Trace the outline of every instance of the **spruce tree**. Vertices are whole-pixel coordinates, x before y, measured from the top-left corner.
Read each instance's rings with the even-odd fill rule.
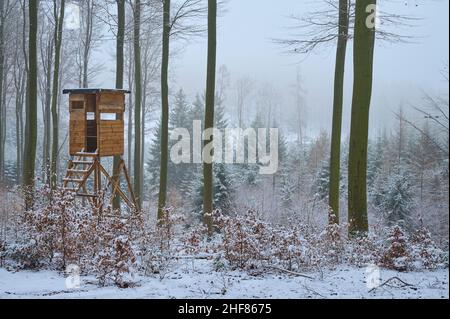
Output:
[[[181,88],[177,93],[174,100],[173,107],[170,113],[169,120],[169,125],[170,135],[176,128],[183,128],[188,129],[192,138],[192,122],[190,119],[191,108],[187,101],[186,96]],[[183,185],[186,180],[190,179],[192,175],[190,171],[192,165],[188,163],[183,163],[175,164],[169,159],[168,171],[169,185],[178,186]],[[172,147],[178,141],[174,140],[169,140],[169,147]]]
[[[386,184],[384,184],[378,192],[378,209],[383,215],[387,224],[390,226],[398,224],[407,229],[411,228],[411,211],[413,207],[413,195],[410,183],[410,177],[403,169],[389,176]]]

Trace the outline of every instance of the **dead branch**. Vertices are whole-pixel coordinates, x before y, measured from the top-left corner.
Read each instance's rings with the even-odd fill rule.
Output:
[[[281,268],[273,266],[266,266],[264,267],[272,270],[276,270],[282,272],[287,273],[291,275],[306,278],[312,280],[314,280],[314,278],[300,273],[296,272]]]
[[[389,284],[390,282],[396,280],[398,281],[403,285],[399,288],[412,287],[415,285],[410,284],[395,276],[390,278],[380,285],[369,290],[369,292],[372,292],[379,288],[380,288],[384,286],[389,286]]]

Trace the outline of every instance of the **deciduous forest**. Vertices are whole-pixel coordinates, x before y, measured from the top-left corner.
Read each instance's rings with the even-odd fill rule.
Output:
[[[280,298],[448,298],[449,206],[448,1],[329,0],[285,1],[191,0],[0,0],[0,298]]]

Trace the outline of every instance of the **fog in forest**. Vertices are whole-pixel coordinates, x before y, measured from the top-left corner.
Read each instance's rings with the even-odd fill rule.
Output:
[[[297,74],[299,74],[302,91],[302,109],[308,137],[317,136],[321,129],[329,131],[331,126],[333,81],[335,51],[333,45],[327,45],[325,50],[319,50],[307,56],[298,54],[286,54],[284,49],[273,43],[272,39],[286,37],[286,33],[297,33],[289,28],[294,25],[290,15],[301,16],[324,7],[316,1],[306,0],[285,0],[281,1],[267,0],[228,0],[218,21],[218,66],[225,65],[229,73],[229,88],[227,92],[227,110],[231,119],[235,113],[237,98],[237,80],[245,78],[252,83],[247,106],[248,121],[250,121],[262,91],[270,91],[280,119],[281,126],[285,126],[295,112]],[[389,27],[410,38],[404,43],[381,42],[376,44],[374,64],[375,72],[370,128],[371,136],[396,125],[395,113],[403,106],[404,112],[420,123],[422,116],[411,110],[411,105],[419,106],[423,104],[423,91],[439,94],[446,91],[448,85],[439,74],[448,62],[449,48],[448,41],[441,41],[449,36],[448,1],[429,1],[396,0],[380,3],[380,10],[392,11],[400,15],[406,15],[419,19],[410,26]],[[206,40],[204,36],[174,43],[172,51],[175,58],[171,67],[171,94],[182,88],[191,100],[205,89],[206,63]],[[94,59],[102,62],[106,72],[96,77],[94,86],[109,87],[114,84],[114,60],[113,51],[114,39],[109,36],[110,40],[106,41],[98,48]],[[343,137],[349,133],[353,62],[349,58],[347,63],[343,123]],[[351,58],[352,48],[351,42],[346,54]],[[155,105],[155,113],[160,109]],[[109,56],[110,61],[104,61]]]
[[[0,297],[86,297],[203,298],[218,297],[249,298],[448,298],[449,226],[449,1],[439,0],[0,0],[0,277],[7,288],[0,288]],[[73,293],[73,282],[83,289]],[[187,302],[178,313],[189,311]],[[67,289],[61,292],[64,274]]]

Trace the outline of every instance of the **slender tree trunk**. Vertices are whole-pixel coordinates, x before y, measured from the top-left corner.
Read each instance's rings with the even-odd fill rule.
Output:
[[[28,99],[26,117],[26,127],[25,142],[24,161],[23,184],[27,188],[26,205],[26,209],[30,209],[33,205],[34,201],[33,191],[34,192],[35,167],[37,134],[37,44],[38,10],[39,0],[29,0],[29,46],[28,52],[29,58],[28,69],[28,78],[27,93]]]
[[[50,152],[51,118],[51,89],[52,75],[53,51],[52,47],[53,45],[53,41],[49,39],[48,44],[46,62],[45,87],[45,93],[43,107],[44,105],[44,112],[43,116],[44,120],[44,133],[43,146],[42,153],[43,151],[42,172],[43,176],[46,183],[50,181],[49,168],[50,170]]]
[[[43,131],[42,148],[41,146],[42,156],[41,170],[42,180],[49,184],[50,180],[49,172],[50,158],[50,145],[51,123],[51,91],[54,43],[54,37],[49,35],[45,43],[43,37],[46,32],[42,29],[40,38],[37,43],[40,43],[40,47],[42,71],[44,79],[41,80],[40,84],[41,94],[38,96],[41,96],[42,114],[44,127]]]
[[[132,142],[133,140],[133,95],[129,93],[128,98],[128,109],[129,111],[128,116],[127,139],[127,154],[128,162],[130,163],[129,168],[129,172],[130,176],[133,176],[134,170],[131,164],[133,160],[132,152],[133,148]],[[130,57],[128,68],[128,78],[129,90],[132,91],[134,90],[134,71],[133,73],[134,65],[132,60]],[[129,50],[131,58],[132,47],[131,44]]]
[[[5,68],[4,66],[5,62],[5,55],[4,48],[5,50],[4,35],[4,26],[6,18],[5,17],[5,4],[3,0],[0,3],[0,117],[1,115],[0,122],[0,181],[4,181],[4,164],[5,156],[3,140],[4,124],[3,113],[4,105],[2,97],[3,95],[3,87]]]
[[[329,202],[330,214],[329,219],[330,223],[335,223],[339,224],[340,177],[340,160],[342,117],[344,82],[347,41],[348,39],[348,25],[349,21],[348,8],[348,0],[339,0],[339,34],[336,55],[336,59],[334,85],[333,115],[331,145],[330,168],[329,197]]]
[[[83,50],[83,54],[82,77],[82,87],[87,88],[89,84],[88,82],[89,62],[91,46],[93,29],[93,11],[92,0],[87,0],[86,3],[87,8],[86,15],[86,28],[85,41]]]
[[[118,24],[117,36],[116,47],[116,89],[123,89],[124,69],[124,47],[125,25],[125,0],[117,0]],[[120,160],[120,156],[114,156],[113,166],[114,170],[113,174],[117,180],[119,176],[118,168]],[[120,209],[120,196],[116,195],[113,201],[113,209]]]
[[[145,154],[144,149],[145,151],[145,126],[146,108],[145,110],[146,104],[146,100],[145,95],[144,93],[143,100],[141,111],[142,124],[141,127],[141,151],[140,166],[140,170],[142,174],[140,187],[141,193],[141,204],[143,201],[144,197],[143,192],[144,194],[144,170]]]
[[[17,164],[16,173],[16,182],[21,183],[22,156],[23,134],[23,106],[24,102],[25,78],[25,72],[22,73],[17,80],[16,87],[16,113],[15,111],[16,117],[16,160]]]
[[[129,96],[128,108],[129,110],[128,117],[127,138],[127,153],[128,162],[130,163],[129,168],[129,172],[130,176],[133,175],[134,171],[133,167],[132,167],[131,163],[133,159],[132,153],[133,147],[132,143],[133,137],[133,110],[132,106],[133,104],[133,99],[131,93]],[[130,85],[130,90],[132,90],[132,85]]]
[[[135,0],[134,13],[134,42],[135,84],[135,133],[135,146],[134,169],[134,191],[139,205],[140,207],[142,202],[141,189],[141,176],[140,163],[141,155],[140,157],[141,149],[141,112],[142,94],[141,71],[140,37],[141,9],[140,0]]]
[[[22,50],[25,68],[24,79],[24,92],[23,90],[24,98],[24,108],[22,111],[21,122],[22,130],[20,150],[21,150],[21,159],[22,161],[20,165],[21,167],[21,183],[24,184],[25,154],[25,144],[26,128],[26,116],[29,102],[28,87],[29,66],[28,47],[28,42],[27,36],[29,27],[28,14],[27,9],[26,0],[23,0],[23,3],[21,0],[21,6],[23,19],[22,30]],[[25,117],[24,115],[23,111],[25,111]]]
[[[214,124],[215,85],[216,67],[216,36],[217,4],[217,0],[208,0],[208,42],[207,65],[206,95],[205,106],[205,130],[213,128]],[[204,222],[208,229],[208,232],[211,236],[213,229],[213,223],[211,214],[213,210],[213,163],[206,163],[203,158],[204,189],[203,208]],[[204,141],[205,145],[213,142],[213,137],[212,135],[210,141]]]
[[[144,170],[145,156],[145,141],[146,119],[147,110],[148,84],[149,80],[148,79],[148,53],[149,47],[148,43],[145,47],[143,60],[145,61],[143,69],[143,80],[144,86],[143,84],[142,101],[142,112],[141,116],[142,120],[141,135],[141,157],[140,161],[141,165],[140,169],[142,173],[141,184],[141,189],[142,199],[144,199],[144,195],[145,191],[144,192],[145,178]]]
[[[57,3],[55,0],[54,2],[55,30],[55,59],[53,79],[51,112],[52,116],[52,149],[50,173],[51,179],[51,186],[54,190],[56,186],[57,178],[57,166],[58,158],[59,138],[58,106],[59,88],[59,77],[61,54],[62,39],[65,7],[65,0],[61,0],[59,17],[57,11]]]
[[[355,235],[368,232],[367,203],[367,187],[366,182],[369,111],[372,91],[373,63],[375,36],[375,28],[369,25],[369,13],[367,12],[371,5],[376,5],[376,0],[358,0],[356,3],[355,32],[354,39],[354,79],[351,120],[350,142],[348,172],[348,198],[349,220],[349,235]]]
[[[157,216],[158,220],[161,220],[163,216],[163,210],[166,206],[167,186],[168,162],[168,136],[169,114],[168,85],[169,50],[170,32],[170,14],[171,4],[170,0],[164,0],[163,9],[163,28],[162,51],[161,74],[161,99],[162,105],[161,128],[161,145],[160,168],[159,199],[158,197],[158,211]]]
[[[6,112],[7,106],[6,97],[8,85],[8,71],[6,67],[3,71],[4,72],[2,96],[1,94],[0,99],[1,99],[0,103],[3,107],[1,109],[1,116],[0,120],[2,124],[0,126],[1,126],[1,130],[0,151],[1,152],[5,153],[6,139],[6,116],[7,116]],[[1,158],[2,173],[1,171],[0,176],[1,174],[0,180],[4,179],[5,167],[5,159],[4,154]]]

